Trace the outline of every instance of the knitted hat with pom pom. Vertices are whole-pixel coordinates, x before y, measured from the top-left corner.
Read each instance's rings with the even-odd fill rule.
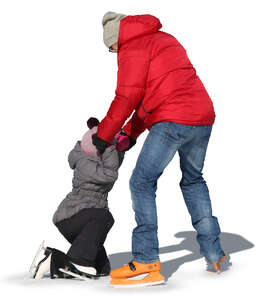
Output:
[[[96,155],[97,157],[97,150],[92,141],[92,135],[96,133],[97,133],[97,127],[99,124],[99,120],[95,118],[92,117],[88,119],[87,124],[87,125],[89,129],[83,136],[81,142],[81,149],[88,155]]]

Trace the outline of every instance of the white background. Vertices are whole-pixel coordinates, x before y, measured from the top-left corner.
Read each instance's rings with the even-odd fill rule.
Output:
[[[269,288],[271,264],[271,98],[271,10],[269,1],[217,1],[157,1],[71,1],[67,0],[27,1],[0,0],[0,98],[1,102],[0,119],[1,141],[1,254],[1,299],[5,293],[5,299],[25,298],[34,299],[89,297],[111,297],[121,299],[135,297],[148,298],[152,295],[163,298],[171,296],[188,299],[268,298],[271,293]],[[167,285],[134,290],[116,290],[108,286],[108,279],[92,282],[86,282],[44,279],[39,281],[27,279],[27,272],[35,251],[43,238],[49,245],[67,251],[68,244],[53,225],[51,218],[58,204],[71,189],[72,172],[67,164],[67,155],[86,130],[86,120],[91,116],[95,116],[101,120],[105,115],[113,98],[116,85],[117,56],[107,51],[102,39],[101,17],[108,11],[114,11],[126,14],[152,14],[159,18],[163,26],[162,30],[171,33],[182,43],[213,101],[217,116],[207,153],[204,175],[210,190],[214,215],[218,217],[222,232],[237,235],[253,244],[252,248],[231,254],[232,268],[219,276],[205,271],[205,263],[203,258],[181,265],[168,281]],[[157,195],[160,247],[181,243],[181,239],[175,237],[175,233],[193,230],[191,222],[178,186],[181,176],[177,154],[159,181]],[[109,254],[131,250],[131,232],[135,225],[131,203],[128,182],[147,132],[138,139],[136,146],[127,153],[119,178],[109,196],[110,207],[115,219],[115,224],[106,241],[106,247]],[[162,254],[161,260],[165,261],[185,255],[185,251]]]

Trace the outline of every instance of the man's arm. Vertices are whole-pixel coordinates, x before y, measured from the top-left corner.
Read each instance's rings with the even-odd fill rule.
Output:
[[[123,131],[129,136],[135,140],[137,140],[138,136],[144,132],[146,128],[144,124],[144,120],[138,117],[137,112],[136,110],[133,115],[123,128],[122,131]]]
[[[116,133],[120,131],[125,122],[132,113],[138,106],[144,95],[149,65],[149,58],[145,50],[126,51],[124,48],[123,52],[120,50],[118,66],[117,83],[117,87],[115,93],[115,97],[111,104],[106,116],[99,124],[97,133],[98,137],[105,141],[110,142]],[[135,127],[139,123],[134,123]]]

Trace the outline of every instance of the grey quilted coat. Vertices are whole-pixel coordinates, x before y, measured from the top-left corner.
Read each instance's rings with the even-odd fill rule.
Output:
[[[87,208],[104,208],[108,209],[108,193],[112,188],[118,177],[118,170],[124,159],[124,152],[117,151],[114,145],[107,148],[103,154],[101,159],[94,155],[87,155],[81,149],[79,140],[73,150],[69,153],[68,160],[70,167],[74,170],[74,174],[72,182],[73,186],[72,190],[59,205],[53,217],[53,223],[56,223],[62,220],[69,218],[81,210]]]

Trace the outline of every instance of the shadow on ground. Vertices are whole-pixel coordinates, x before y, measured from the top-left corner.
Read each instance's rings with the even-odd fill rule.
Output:
[[[179,269],[179,267],[185,263],[197,260],[203,258],[200,254],[199,250],[199,246],[196,240],[196,231],[186,231],[184,232],[179,232],[175,234],[175,238],[181,238],[183,239],[180,243],[160,248],[159,250],[160,254],[169,253],[185,250],[192,252],[187,255],[163,262],[162,263],[162,268],[161,272],[167,280]],[[253,244],[241,236],[236,234],[228,233],[224,232],[220,234],[221,245],[227,257],[226,263],[224,267],[224,270],[228,269],[229,266],[231,266],[230,258],[230,254],[246,250],[255,246]],[[112,269],[117,268],[129,262],[132,258],[131,252],[121,252],[108,255],[110,260]]]

